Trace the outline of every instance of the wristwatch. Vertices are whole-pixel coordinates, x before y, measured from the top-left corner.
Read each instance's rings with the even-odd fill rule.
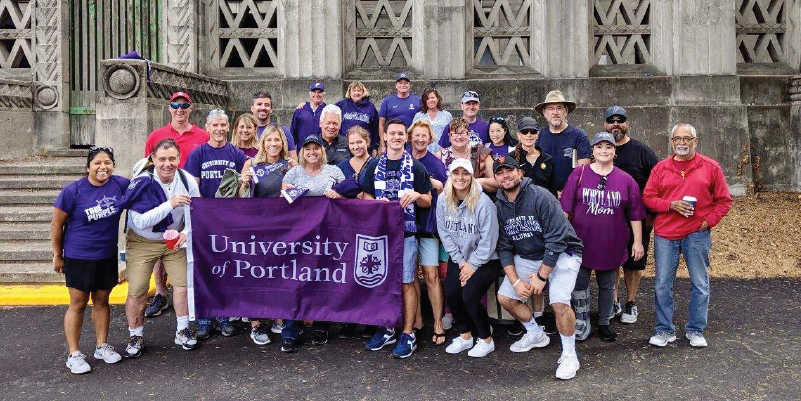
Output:
[[[545,282],[549,281],[548,280],[548,278],[543,278],[541,275],[540,277],[539,270],[536,274],[537,278],[542,281]]]

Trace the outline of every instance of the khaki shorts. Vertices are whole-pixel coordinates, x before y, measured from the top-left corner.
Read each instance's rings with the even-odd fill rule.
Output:
[[[149,287],[150,277],[157,261],[161,259],[170,281],[173,286],[183,287],[187,286],[187,264],[186,249],[167,250],[165,240],[149,240],[129,230],[127,234],[126,257],[126,276],[128,283],[128,296],[135,296],[146,294]]]

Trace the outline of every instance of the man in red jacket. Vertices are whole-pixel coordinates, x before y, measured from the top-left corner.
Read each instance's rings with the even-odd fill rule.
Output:
[[[710,230],[719,223],[731,208],[732,201],[724,174],[719,164],[710,158],[696,152],[698,140],[695,128],[688,124],[680,123],[673,127],[671,137],[674,153],[655,165],[644,191],[643,200],[646,207],[657,214],[654,224],[655,232],[654,244],[656,269],[655,296],[657,322],[654,335],[648,340],[651,345],[662,347],[676,340],[673,318],[673,286],[680,254],[685,257],[692,286],[685,336],[693,347],[707,347],[707,342],[702,333],[706,327],[709,298],[709,280],[708,271],[711,242]]]

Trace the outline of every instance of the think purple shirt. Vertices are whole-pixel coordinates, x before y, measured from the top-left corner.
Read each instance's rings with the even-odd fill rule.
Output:
[[[474,147],[489,142],[489,123],[481,118],[477,118],[475,122],[469,124],[469,146]],[[438,144],[443,148],[447,148],[451,146],[449,135],[450,131],[450,125],[445,127],[445,128]]]
[[[582,266],[590,269],[603,270],[615,269],[628,259],[627,244],[629,237],[629,221],[641,221],[646,216],[638,186],[632,177],[620,169],[616,167],[606,176],[606,183],[603,190],[599,189],[603,177],[593,171],[589,164],[575,168],[568,178],[560,199],[562,210],[566,213],[572,213],[571,222],[578,236],[584,244]]]

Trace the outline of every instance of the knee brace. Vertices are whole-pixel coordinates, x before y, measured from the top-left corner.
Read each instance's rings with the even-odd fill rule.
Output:
[[[571,306],[572,306],[575,312],[577,320],[587,321],[589,320],[590,304],[589,300],[590,296],[590,292],[589,287],[584,290],[577,290],[572,292]]]

